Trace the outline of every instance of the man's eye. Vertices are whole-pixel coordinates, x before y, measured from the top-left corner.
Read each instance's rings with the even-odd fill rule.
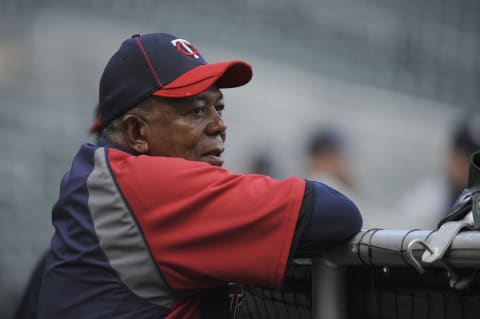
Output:
[[[205,112],[205,107],[197,107],[192,110],[192,114],[193,114],[197,116],[203,115]]]
[[[219,105],[215,106],[215,108],[218,114],[221,115],[222,115],[223,111],[224,111],[225,105],[221,104],[223,105]]]

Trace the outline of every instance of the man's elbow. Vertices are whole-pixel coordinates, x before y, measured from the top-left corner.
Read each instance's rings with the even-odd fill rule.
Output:
[[[344,222],[340,224],[343,229],[338,233],[344,238],[339,238],[340,241],[346,241],[350,239],[361,230],[363,223],[363,219],[359,209],[355,203],[349,200],[344,202],[344,203],[337,213],[343,216],[342,219]]]

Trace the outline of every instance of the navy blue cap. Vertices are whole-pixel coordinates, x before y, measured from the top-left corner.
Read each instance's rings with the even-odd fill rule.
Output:
[[[236,60],[209,64],[190,42],[167,33],[153,33],[142,35],[135,35],[124,41],[108,62],[101,77],[99,93],[99,114],[100,126],[104,127],[110,121],[122,115],[150,96],[159,96],[171,98],[181,98],[196,95],[206,90],[215,84],[220,88],[228,88],[240,86],[249,82],[253,74],[251,66],[247,62]]]

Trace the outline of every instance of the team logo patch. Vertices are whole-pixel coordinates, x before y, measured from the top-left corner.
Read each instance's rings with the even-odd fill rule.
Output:
[[[193,57],[197,60],[199,58],[199,54],[198,49],[195,48],[189,41],[182,39],[179,38],[171,41],[172,45],[176,47],[179,52],[187,56]]]

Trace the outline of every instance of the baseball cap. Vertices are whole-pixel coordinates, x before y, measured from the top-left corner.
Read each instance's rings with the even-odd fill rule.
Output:
[[[134,35],[122,43],[120,47],[111,57],[104,70],[100,81],[98,119],[97,128],[104,127],[107,123],[128,111],[150,96],[158,96],[172,98],[182,98],[192,96],[203,92],[215,84],[220,88],[229,88],[241,86],[249,82],[253,74],[251,66],[246,62],[237,60],[215,63],[207,63],[198,50],[188,41],[173,35],[165,33],[151,33],[142,35]]]

